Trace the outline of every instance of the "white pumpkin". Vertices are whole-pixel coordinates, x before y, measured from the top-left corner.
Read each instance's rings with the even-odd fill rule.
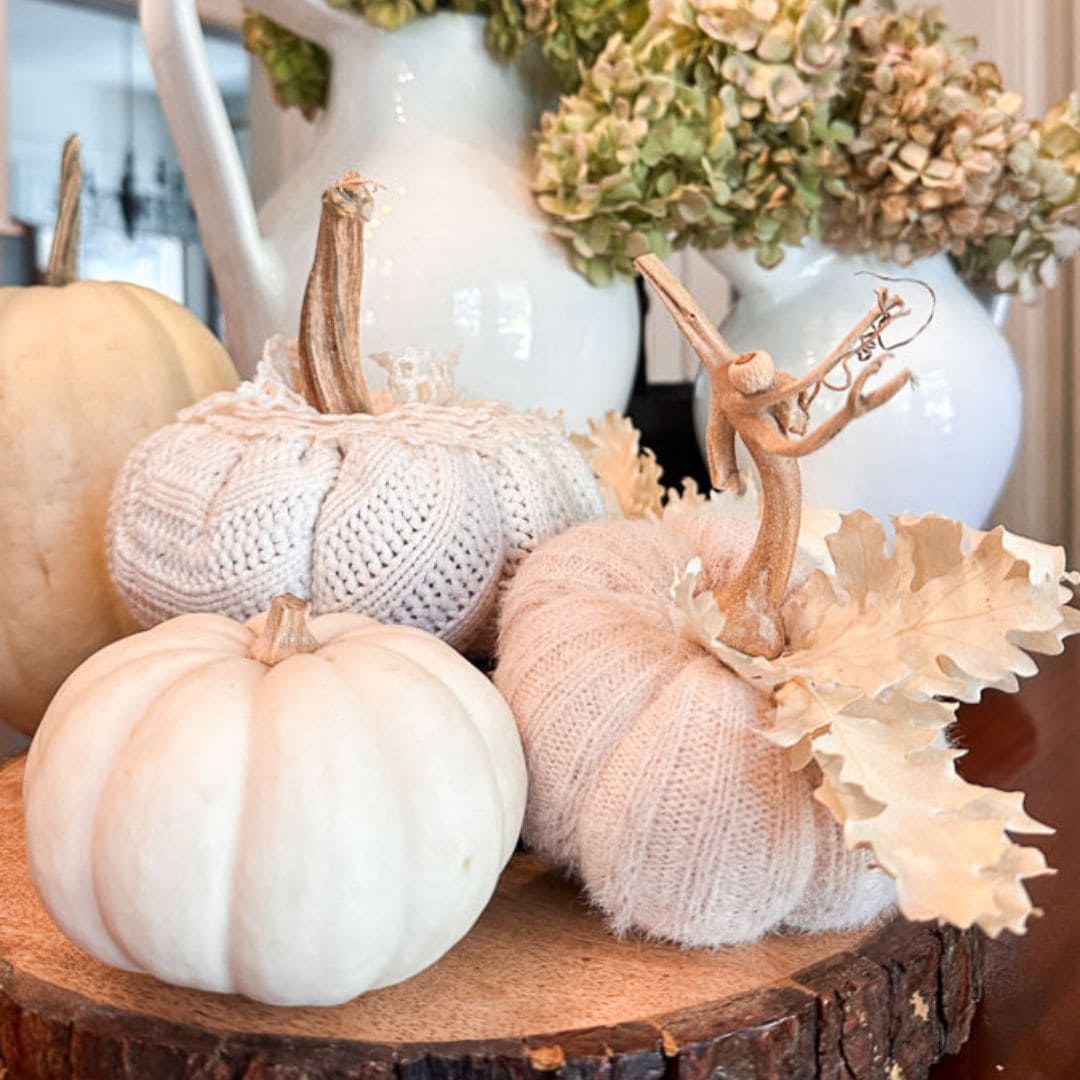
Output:
[[[364,227],[372,208],[372,187],[353,173],[325,193],[316,254],[304,302],[295,359],[282,339],[272,339],[254,381],[210,399],[135,448],[118,476],[111,499],[107,530],[108,561],[117,589],[141,626],[185,612],[206,611],[244,619],[263,609],[275,595],[288,592],[309,597],[316,613],[354,612],[431,631],[469,655],[489,656],[495,640],[500,596],[521,561],[545,538],[603,513],[597,480],[556,421],[537,415],[523,415],[498,402],[458,400],[448,380],[455,358],[430,349],[407,349],[375,357],[389,373],[389,393],[369,394],[360,355],[359,312]]]
[[[27,840],[32,877],[53,920],[76,944],[111,966],[150,974],[182,986],[240,994],[272,1004],[333,1004],[409,977],[434,962],[470,928],[486,904],[515,845],[524,807],[526,780],[521,748],[510,711],[488,680],[444,643],[415,628],[384,626],[359,615],[329,615],[306,621],[306,604],[284,596],[247,626],[216,615],[185,615],[104,648],[75,671],[52,702],[29,753],[24,790]]]

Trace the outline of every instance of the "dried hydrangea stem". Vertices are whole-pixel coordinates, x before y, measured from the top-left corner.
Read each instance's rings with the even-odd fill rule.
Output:
[[[323,414],[368,413],[372,407],[363,371],[359,332],[364,253],[364,228],[373,208],[373,184],[351,171],[343,179],[324,193],[314,261],[305,292],[300,320],[298,380],[301,394]]]
[[[45,276],[46,284],[53,286],[69,285],[77,279],[77,270],[81,215],[80,202],[83,176],[80,159],[81,141],[78,135],[72,134],[65,142],[62,152],[59,203],[54,235]]]
[[[297,653],[314,652],[320,644],[311,632],[308,620],[310,604],[291,594],[284,594],[274,598],[264,624],[246,653],[249,658],[271,666],[275,665]]]

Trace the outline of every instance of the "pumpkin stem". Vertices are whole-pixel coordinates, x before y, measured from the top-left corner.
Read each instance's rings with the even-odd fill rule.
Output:
[[[308,402],[324,414],[368,413],[372,408],[363,372],[359,330],[364,256],[364,228],[372,213],[375,184],[350,171],[335,185],[324,191],[314,262],[307,283],[301,313],[299,339],[299,389]]]
[[[297,653],[314,652],[320,644],[311,632],[308,620],[310,604],[291,594],[283,594],[273,599],[266,621],[246,653],[249,658],[271,666],[275,665]]]
[[[880,335],[892,320],[905,313],[902,301],[880,290],[876,305],[833,352],[801,379],[773,369],[764,353],[736,354],[714,328],[692,297],[658,258],[646,254],[634,263],[668,308],[680,330],[709,372],[712,387],[706,450],[713,482],[722,489],[739,484],[733,440],[737,434],[749,452],[761,479],[761,520],[754,546],[736,577],[713,591],[726,620],[719,632],[720,641],[749,655],[777,658],[786,646],[786,634],[781,611],[796,556],[801,516],[801,480],[798,459],[821,448],[855,419],[885,404],[914,378],[908,369],[872,391],[863,392],[868,380],[878,373],[889,353],[874,358],[874,351],[885,347]],[[821,387],[847,390],[847,401],[833,416],[808,433],[809,408]],[[848,378],[844,387],[827,383],[828,374],[841,365]],[[866,365],[857,376],[852,376],[847,365],[854,359]],[[758,371],[747,370],[757,357]]]
[[[70,284],[77,279],[77,265],[80,229],[80,200],[83,176],[80,159],[81,139],[77,134],[71,134],[64,144],[61,163],[59,203],[54,235],[45,277],[47,285],[60,286]]]

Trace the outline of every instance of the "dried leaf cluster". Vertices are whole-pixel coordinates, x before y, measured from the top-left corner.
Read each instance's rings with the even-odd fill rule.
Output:
[[[641,448],[641,433],[631,420],[610,409],[600,420],[588,419],[589,434],[572,434],[570,438],[589,464],[597,478],[608,514],[615,517],[656,519],[661,517],[665,509],[679,505],[700,504],[707,501],[692,479],[684,479],[682,489],[665,489],[661,482],[663,471],[652,450]]]
[[[742,677],[773,697],[776,707],[761,733],[791,753],[793,768],[816,762],[822,777],[816,796],[842,824],[849,846],[871,846],[880,865],[896,878],[900,910],[911,919],[936,918],[964,928],[976,924],[993,937],[1005,928],[1021,933],[1032,907],[1022,880],[1048,871],[1041,851],[1015,845],[1007,834],[1049,831],[1022,811],[1022,796],[967,784],[954,769],[958,752],[945,737],[959,701],[976,701],[985,687],[1016,690],[1018,676],[1035,674],[1036,666],[1028,653],[1059,654],[1064,637],[1080,630],[1080,611],[1070,607],[1063,550],[1038,546],[1032,564],[1016,556],[1017,541],[1000,529],[979,534],[940,516],[898,519],[891,553],[881,524],[862,512],[843,516],[840,528],[827,541],[835,572],[817,571],[790,596],[783,612],[789,645],[776,661],[749,657],[719,643],[724,616],[708,590],[698,592],[699,567],[692,564],[673,586],[674,608],[684,629]]]
[[[1022,97],[1005,89],[996,66],[973,58],[974,40],[955,36],[935,10],[888,12],[863,4],[850,15],[851,47],[845,60],[844,89],[834,104],[837,114],[856,134],[829,163],[823,224],[823,238],[841,248],[856,247],[904,264],[922,256],[948,250],[958,259],[964,275],[1033,301],[1040,286],[1055,284],[1059,262],[1074,256],[1080,244],[1080,175],[1064,148],[1075,144],[1080,102],[1076,95],[1054,107],[1041,123],[1024,118]]]

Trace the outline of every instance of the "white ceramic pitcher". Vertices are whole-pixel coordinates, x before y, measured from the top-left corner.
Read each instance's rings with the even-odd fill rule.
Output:
[[[1023,411],[1022,388],[1013,355],[999,328],[1006,310],[1000,294],[984,305],[960,279],[945,253],[902,267],[864,255],[846,255],[809,239],[801,247],[787,250],[783,261],[771,271],[758,266],[754,253],[728,247],[704,254],[730,280],[738,299],[721,329],[736,349],[762,348],[770,352],[780,369],[802,375],[831,351],[874,302],[875,289],[885,284],[907,302],[912,314],[892,325],[882,337],[895,343],[911,335],[930,313],[929,295],[915,283],[881,281],[860,271],[925,281],[936,293],[936,312],[927,330],[889,360],[876,383],[908,366],[918,378],[918,388],[904,390],[880,410],[850,426],[828,446],[802,461],[804,499],[811,505],[847,510],[863,508],[885,521],[890,514],[941,512],[978,527],[986,523],[1007,479],[1020,441]],[[707,376],[700,374],[695,389],[695,424],[701,444],[707,417],[709,389]],[[844,402],[845,394],[823,392],[814,405],[814,418],[822,420]]]
[[[519,64],[499,64],[485,49],[482,17],[448,12],[424,17],[390,34],[376,29],[357,14],[334,9],[324,0],[248,0],[246,5],[324,47],[332,58],[332,84],[326,109],[319,115],[313,151],[257,213],[210,68],[193,0],[140,0],[141,22],[164,109],[178,149],[224,309],[227,344],[242,374],[251,373],[266,338],[275,331],[294,335],[312,254],[322,191],[351,167],[384,185],[368,232],[361,342],[366,354],[408,346],[463,347],[458,383],[469,396],[501,399],[519,408],[565,409],[568,425],[581,428],[587,416],[626,405],[638,352],[639,314],[632,285],[594,288],[572,270],[562,246],[551,236],[528,188],[528,162],[540,105]],[[380,385],[384,374],[371,365],[372,385]]]

